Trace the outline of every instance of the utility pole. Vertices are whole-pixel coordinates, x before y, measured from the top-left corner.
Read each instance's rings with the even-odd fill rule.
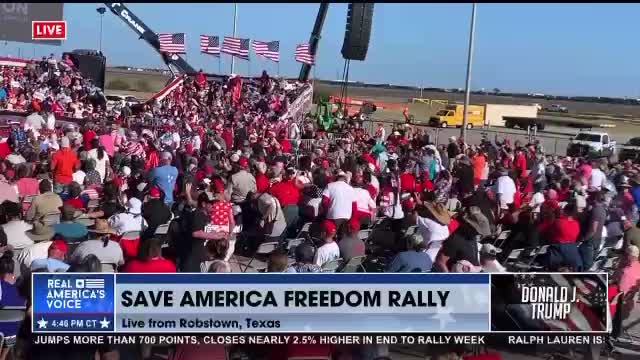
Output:
[[[234,9],[233,28],[233,35],[234,39],[236,37],[237,27],[237,19],[238,7],[237,3],[234,3]],[[234,73],[235,61],[235,56],[232,55],[231,58],[231,73]]]
[[[468,119],[468,111],[470,96],[470,92],[471,72],[473,56],[474,43],[475,29],[476,7],[476,3],[472,3],[472,10],[470,30],[469,40],[468,57],[466,73],[466,84],[464,105],[463,122],[461,129],[460,137],[464,143],[466,141],[466,134]]]

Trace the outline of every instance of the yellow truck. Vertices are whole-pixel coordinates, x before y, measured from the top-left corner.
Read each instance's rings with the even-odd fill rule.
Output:
[[[444,109],[437,112],[435,116],[430,117],[429,126],[446,128],[447,127],[460,127],[463,123],[464,105],[447,105]],[[473,105],[469,105],[467,111],[467,128],[479,127],[483,127],[485,123],[485,118],[484,114],[485,110],[485,106]]]
[[[544,124],[537,117],[538,108],[534,105],[487,104],[483,105],[469,105],[468,112],[468,121],[467,128],[480,127],[519,127],[525,129],[535,123],[538,125],[538,129],[542,129]],[[445,109],[441,110],[434,116],[430,117],[429,125],[435,127],[457,127],[462,126],[463,120],[464,105],[461,104],[447,105]]]

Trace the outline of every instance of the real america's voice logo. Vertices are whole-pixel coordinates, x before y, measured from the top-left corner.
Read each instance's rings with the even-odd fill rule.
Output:
[[[34,331],[113,331],[113,283],[114,279],[107,276],[95,276],[80,274],[43,274],[34,278]]]

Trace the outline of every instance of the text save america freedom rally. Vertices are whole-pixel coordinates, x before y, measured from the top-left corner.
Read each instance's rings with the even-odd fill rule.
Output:
[[[125,307],[243,307],[339,307],[343,306],[360,307],[446,307],[450,292],[445,290],[413,291],[335,291],[331,290],[323,291],[284,290],[279,303],[273,291],[259,291],[251,290],[247,291],[233,290],[207,291],[196,290],[183,292],[179,297],[170,290],[158,290],[137,291],[127,290],[121,293],[121,305]]]

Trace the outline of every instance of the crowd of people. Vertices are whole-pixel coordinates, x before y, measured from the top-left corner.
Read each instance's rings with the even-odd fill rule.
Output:
[[[548,250],[534,262],[539,271],[592,271],[604,247],[623,253],[611,280],[616,292],[630,294],[638,291],[640,280],[638,209],[640,205],[640,171],[632,162],[613,164],[606,160],[547,156],[539,144],[482,139],[481,144],[468,144],[452,136],[447,144],[434,145],[427,129],[408,125],[388,127],[381,123],[371,134],[357,121],[344,123],[331,134],[322,131],[310,117],[299,123],[287,117],[287,109],[307,85],[270,77],[265,71],[260,78],[246,80],[234,75],[223,81],[209,81],[201,71],[160,100],[145,105],[136,115],[125,102],[107,111],[99,89],[80,76],[68,58],[58,61],[52,57],[24,68],[0,68],[0,109],[25,111],[25,122],[13,125],[0,147],[0,264],[1,306],[26,305],[26,318],[0,322],[5,337],[3,358],[11,347],[16,355],[27,359],[88,358],[97,351],[95,347],[70,346],[67,352],[30,344],[30,272],[213,272],[258,271],[297,273],[337,271],[434,272],[507,272],[512,250],[547,246]],[[59,119],[66,114],[78,119],[77,126],[60,126]],[[117,348],[97,348],[103,359],[110,359]],[[362,359],[380,358],[386,354],[360,355]],[[219,348],[201,348],[214,354]]]

